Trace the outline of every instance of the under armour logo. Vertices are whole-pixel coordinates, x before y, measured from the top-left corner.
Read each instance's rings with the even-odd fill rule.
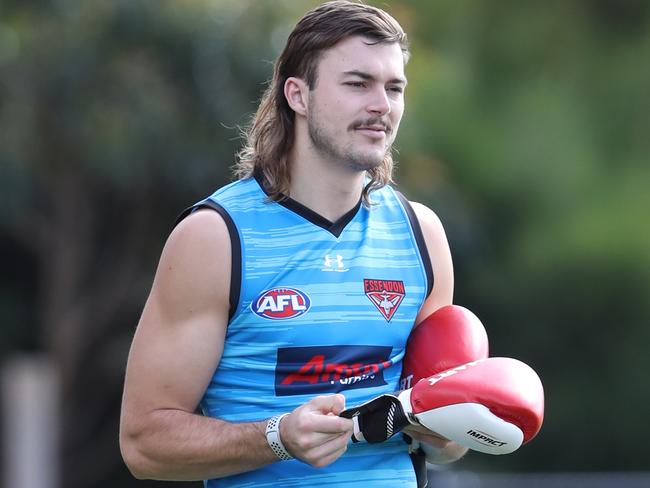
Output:
[[[344,266],[343,260],[343,256],[337,254],[335,258],[336,259],[332,259],[329,254],[324,257],[324,267],[321,271],[332,272],[345,272],[350,269]]]

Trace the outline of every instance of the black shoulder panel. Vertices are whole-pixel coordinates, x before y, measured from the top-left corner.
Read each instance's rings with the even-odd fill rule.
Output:
[[[186,217],[198,210],[206,208],[214,210],[222,217],[226,224],[229,234],[231,242],[231,271],[229,301],[229,319],[233,318],[239,302],[241,286],[242,269],[241,254],[241,244],[239,234],[235,224],[226,210],[219,204],[211,200],[206,200],[183,211],[177,219],[174,225],[175,226]]]
[[[396,190],[395,191],[403,206],[408,216],[424,266],[427,279],[427,290],[426,297],[429,296],[433,288],[434,279],[432,266],[429,254],[419,221],[410,203],[403,194]]]

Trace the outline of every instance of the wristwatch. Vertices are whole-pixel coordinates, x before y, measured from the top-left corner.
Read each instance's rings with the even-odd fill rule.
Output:
[[[280,432],[280,423],[283,417],[289,414],[284,412],[284,414],[273,416],[268,422],[266,428],[266,438],[269,445],[279,460],[290,460],[294,458],[286,449],[281,441]]]

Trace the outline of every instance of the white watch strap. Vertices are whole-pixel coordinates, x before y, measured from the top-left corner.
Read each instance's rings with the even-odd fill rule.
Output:
[[[288,412],[283,414],[274,416],[269,421],[266,427],[266,438],[269,445],[273,451],[280,460],[290,460],[294,458],[286,449],[281,441],[280,432],[280,422],[284,416],[288,415]]]

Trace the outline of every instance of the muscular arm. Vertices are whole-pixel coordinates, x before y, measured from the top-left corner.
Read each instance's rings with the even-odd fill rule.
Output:
[[[225,466],[230,464],[234,473],[256,467],[244,454],[253,452],[260,463],[273,461],[273,457],[264,444],[264,424],[256,423],[235,425],[194,414],[195,409],[220,359],[226,330],[230,273],[230,242],[225,222],[213,211],[200,211],[180,223],[170,236],[163,251],[152,289],[144,309],[133,340],[127,367],[121,417],[120,442],[125,461],[136,477],[149,477],[163,479],[201,479],[204,475],[215,476],[226,474]]]
[[[450,249],[442,223],[435,213],[427,207],[419,203],[411,202],[413,208],[420,224],[431,262],[434,278],[434,286],[418,314],[415,323],[415,328],[423,320],[438,309],[453,302],[454,283],[453,264]],[[424,444],[423,448],[429,462],[437,464],[444,464],[459,460],[468,450],[454,442],[449,441],[433,434],[426,429],[413,426],[405,429],[405,433]]]
[[[182,221],[171,234],[164,248],[152,288],[134,337],[127,365],[120,426],[120,446],[125,462],[136,477],[175,480],[198,480],[225,476],[258,468],[278,460],[267,444],[264,433],[267,421],[244,423],[230,423],[196,414],[196,408],[221,358],[228,319],[231,251],[227,227],[219,215],[209,210],[201,210]],[[324,398],[318,398],[300,407],[283,419],[280,429],[283,441],[292,454],[315,466],[328,464],[343,453],[349,434],[351,421],[326,414],[330,411],[337,413],[343,400],[340,395]]]

